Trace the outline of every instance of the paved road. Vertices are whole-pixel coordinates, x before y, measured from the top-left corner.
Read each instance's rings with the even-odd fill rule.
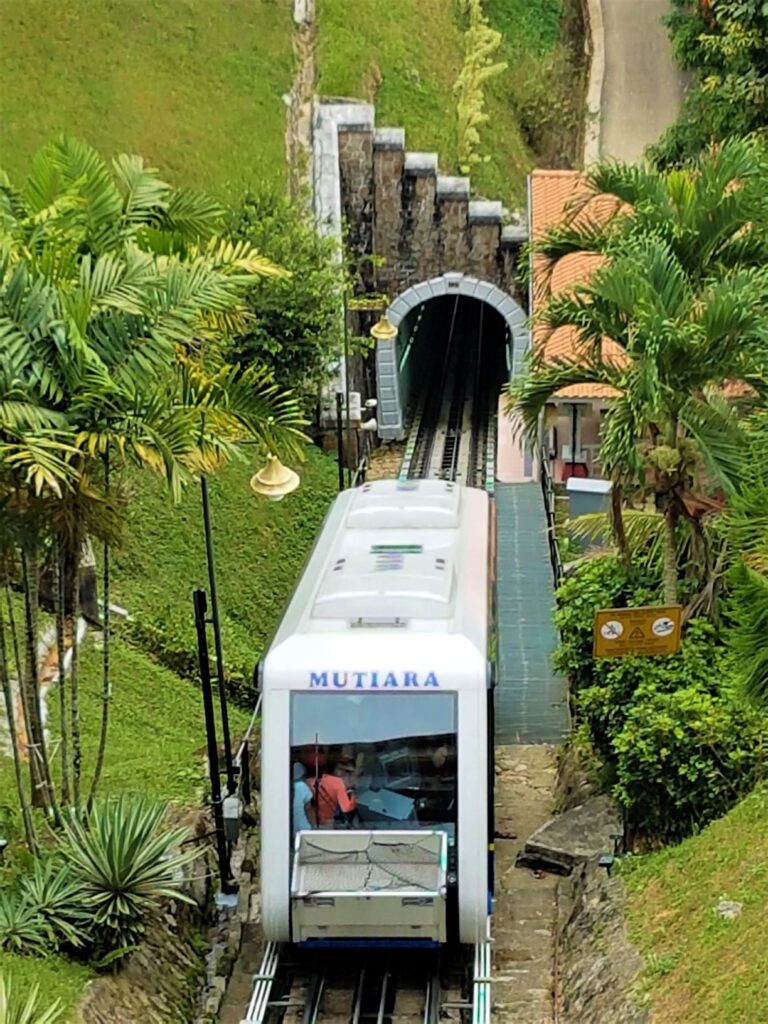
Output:
[[[605,66],[602,94],[602,111],[600,144],[601,156],[631,162],[638,159],[647,145],[655,141],[676,118],[682,98],[684,80],[674,62],[667,31],[660,21],[670,10],[669,0],[602,0],[604,28]]]

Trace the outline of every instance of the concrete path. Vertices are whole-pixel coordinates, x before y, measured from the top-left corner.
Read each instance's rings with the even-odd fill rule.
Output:
[[[604,59],[601,106],[600,157],[632,162],[640,158],[646,146],[656,141],[665,129],[675,121],[683,97],[684,78],[675,64],[667,31],[661,20],[670,10],[669,0],[599,0],[602,6],[603,40],[595,39],[594,48],[596,55],[602,44]]]
[[[497,1024],[554,1024],[555,949],[558,914],[558,877],[545,872],[515,867],[516,857],[529,835],[547,820],[551,812],[556,775],[556,749],[548,744],[498,746],[496,756],[496,893],[494,917],[493,1021]]]

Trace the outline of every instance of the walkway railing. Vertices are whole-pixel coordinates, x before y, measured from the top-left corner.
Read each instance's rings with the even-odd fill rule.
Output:
[[[555,587],[559,586],[563,576],[563,567],[557,540],[555,514],[555,498],[554,483],[549,465],[544,457],[540,461],[540,480],[542,489],[547,525],[547,536],[553,575]]]

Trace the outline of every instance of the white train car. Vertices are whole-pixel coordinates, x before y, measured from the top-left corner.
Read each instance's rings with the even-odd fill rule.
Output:
[[[385,481],[342,492],[333,504],[297,588],[259,668],[262,706],[261,860],[263,929],[268,940],[312,945],[477,943],[485,937],[492,890],[492,677],[489,660],[489,499],[483,491],[437,480]]]

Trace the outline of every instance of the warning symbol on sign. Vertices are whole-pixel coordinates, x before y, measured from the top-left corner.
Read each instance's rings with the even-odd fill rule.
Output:
[[[678,605],[615,609],[601,609],[596,612],[594,624],[594,657],[667,655],[675,653],[680,647],[682,608]]]

